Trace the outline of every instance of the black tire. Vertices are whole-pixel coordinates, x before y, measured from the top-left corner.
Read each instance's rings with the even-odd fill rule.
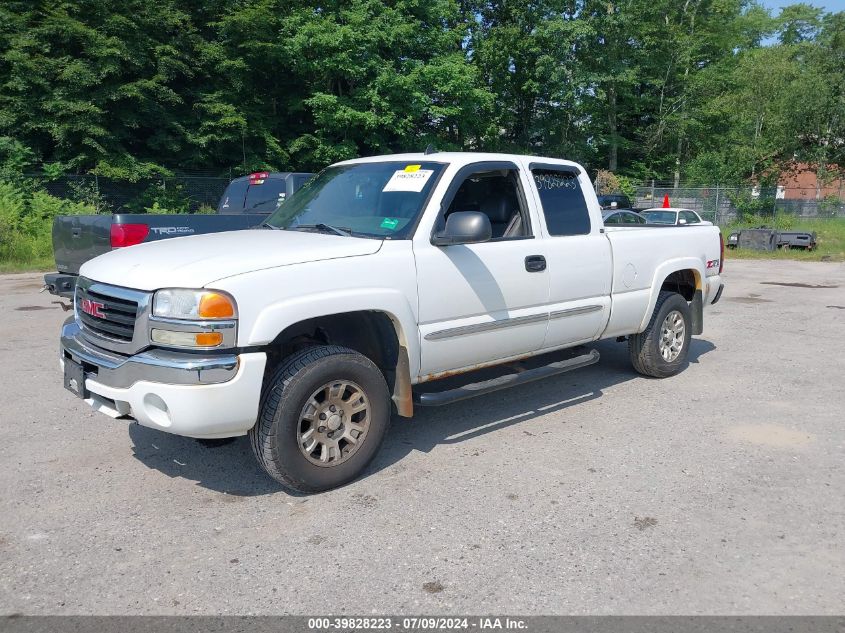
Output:
[[[634,368],[638,373],[648,376],[659,378],[664,378],[677,374],[687,366],[692,331],[691,326],[691,313],[689,305],[685,299],[679,294],[667,291],[660,291],[650,322],[643,332],[629,336],[629,354]],[[660,349],[661,330],[664,322],[669,314],[674,311],[680,312],[684,325],[683,342],[678,356],[671,361],[667,361],[662,355]]]
[[[222,446],[227,445],[233,442],[238,438],[234,437],[227,437],[225,438],[193,438],[196,442],[205,447],[210,448],[214,448]]]
[[[390,395],[383,374],[370,359],[350,349],[338,346],[313,346],[285,358],[266,384],[260,406],[258,421],[249,434],[254,453],[260,465],[274,480],[295,491],[305,493],[319,492],[340,486],[353,480],[363,471],[377,453],[389,425],[391,413]],[[317,389],[333,381],[351,381],[361,388],[369,404],[369,420],[366,434],[349,457],[335,465],[314,465],[300,448],[301,411]]]

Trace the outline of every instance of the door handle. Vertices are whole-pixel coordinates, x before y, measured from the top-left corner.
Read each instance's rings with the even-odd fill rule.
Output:
[[[81,235],[81,228],[79,227],[73,227],[72,230],[72,237],[75,238],[79,238]]]
[[[540,272],[546,270],[546,260],[544,256],[540,255],[525,256],[525,269],[529,272]]]

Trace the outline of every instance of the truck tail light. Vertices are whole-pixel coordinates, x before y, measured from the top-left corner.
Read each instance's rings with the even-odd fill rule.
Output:
[[[112,224],[110,232],[110,243],[113,248],[130,246],[138,244],[144,241],[150,230],[149,225],[137,223],[139,224]]]
[[[720,229],[719,233],[720,241],[720,254],[719,273],[721,276],[723,269],[724,265],[725,247],[723,234]]]

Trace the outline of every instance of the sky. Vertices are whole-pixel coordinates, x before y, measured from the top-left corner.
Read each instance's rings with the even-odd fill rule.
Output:
[[[800,2],[804,2],[811,5],[821,7],[827,12],[834,12],[845,11],[845,0],[761,0],[761,4],[766,7],[772,9],[776,15],[781,7]]]

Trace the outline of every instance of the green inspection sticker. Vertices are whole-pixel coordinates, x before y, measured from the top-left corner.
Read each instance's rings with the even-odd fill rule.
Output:
[[[383,218],[382,223],[381,221],[380,227],[386,229],[395,230],[399,224],[399,220],[395,218]]]

